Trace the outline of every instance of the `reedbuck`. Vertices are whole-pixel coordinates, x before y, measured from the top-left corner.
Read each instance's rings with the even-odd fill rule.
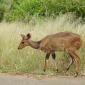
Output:
[[[46,36],[46,37],[39,41],[32,41],[31,39],[31,35],[29,33],[26,35],[21,34],[23,35],[21,35],[22,39],[20,44],[18,48],[19,49],[21,49],[27,46],[30,46],[35,49],[39,49],[45,52],[46,54],[45,60],[44,71],[46,71],[47,66],[47,62],[49,58],[50,54],[55,61],[56,54],[55,56],[55,51],[63,51],[67,52],[70,56],[72,60],[71,60],[69,65],[68,65],[67,69],[68,71],[70,67],[73,63],[73,61],[76,67],[75,71],[76,69],[75,76],[77,76],[78,75],[80,67],[80,59],[77,53],[76,54],[76,50],[78,50],[82,45],[82,40],[80,35],[70,32],[60,32],[55,34],[54,34]]]

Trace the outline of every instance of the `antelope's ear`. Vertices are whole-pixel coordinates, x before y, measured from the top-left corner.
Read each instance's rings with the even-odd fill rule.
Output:
[[[24,38],[26,36],[23,34],[21,34],[21,37]]]
[[[31,37],[30,33],[28,33],[27,36],[28,39],[32,38]]]

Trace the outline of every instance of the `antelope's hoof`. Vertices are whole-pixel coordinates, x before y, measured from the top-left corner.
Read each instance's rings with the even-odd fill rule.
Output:
[[[76,72],[74,76],[75,77],[79,76],[78,75],[78,72]]]
[[[58,68],[57,70],[56,68],[56,72],[59,72]]]
[[[64,72],[64,73],[68,73],[66,72],[70,69],[66,68]]]
[[[46,69],[43,69],[44,72],[46,72]]]
[[[68,69],[70,68],[66,68],[66,71],[70,70]]]

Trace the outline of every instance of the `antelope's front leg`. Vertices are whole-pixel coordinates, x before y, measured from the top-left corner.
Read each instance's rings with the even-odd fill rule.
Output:
[[[58,73],[58,70],[55,59],[56,57],[55,51],[53,54],[52,52],[52,59],[53,57],[55,68],[56,66],[56,70]]]
[[[50,53],[47,53],[45,59],[44,71],[45,72],[47,67],[47,63],[50,55]]]

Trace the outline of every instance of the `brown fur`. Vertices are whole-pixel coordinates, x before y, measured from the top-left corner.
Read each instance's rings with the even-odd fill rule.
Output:
[[[69,48],[77,50],[78,49],[81,47],[82,43],[81,37],[77,34],[66,32],[59,32],[61,33],[57,33],[53,35],[49,35],[43,39],[41,41],[40,45],[40,49],[45,51],[48,52],[61,51],[63,51],[69,49]]]
[[[29,34],[26,35],[28,36],[22,35],[22,40],[19,46],[19,49],[23,48],[27,46],[31,46],[32,48],[39,49],[45,52],[46,52],[45,63],[44,72],[46,70],[47,64],[47,60],[48,60],[50,55],[52,55],[53,59],[55,59],[55,51],[65,51],[71,56],[72,60],[72,61],[70,65],[69,65],[67,69],[71,68],[70,67],[70,66],[73,62],[73,60],[76,66],[76,77],[79,72],[80,64],[80,59],[77,53],[76,54],[76,50],[78,50],[82,45],[82,40],[80,35],[70,32],[59,32],[61,33],[52,34],[54,35],[49,35],[44,38],[41,40],[36,42],[31,40],[30,37],[31,39],[31,35]],[[25,43],[22,43],[23,42]]]

